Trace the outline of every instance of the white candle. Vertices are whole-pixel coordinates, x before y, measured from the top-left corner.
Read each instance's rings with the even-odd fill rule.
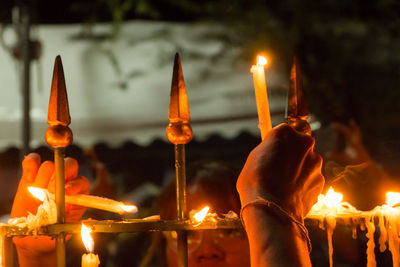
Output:
[[[90,234],[91,230],[91,229],[82,224],[81,233],[82,240],[88,253],[82,255],[82,261],[81,266],[84,267],[97,267],[100,263],[100,261],[98,255],[93,253],[94,247],[94,242]]]
[[[268,62],[263,56],[258,56],[257,64],[251,67],[250,72],[253,73],[253,78],[254,82],[255,92],[259,121],[259,125],[262,141],[264,139],[268,131],[272,128],[270,115],[266,84],[264,66]]]
[[[80,194],[71,196],[67,195],[65,197],[65,203],[70,204],[93,208],[118,213],[118,214],[137,212],[137,207],[133,205],[125,205],[124,203],[110,199],[105,198],[96,196]],[[33,195],[37,198],[43,201],[44,197],[49,194],[50,198],[54,200],[56,195],[50,193],[46,189],[34,187],[28,187],[28,189],[31,193]]]
[[[81,266],[84,267],[97,267],[100,263],[100,261],[98,255],[93,253],[89,253],[87,254],[83,254],[82,257],[82,262]]]

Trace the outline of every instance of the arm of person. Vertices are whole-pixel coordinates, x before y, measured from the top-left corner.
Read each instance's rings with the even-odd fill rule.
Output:
[[[41,160],[39,154],[31,153],[25,157],[22,163],[22,175],[14,201],[11,213],[11,218],[26,216],[30,213],[35,214],[41,202],[35,199],[27,190],[28,186],[34,186],[42,188],[46,188],[51,192],[55,192],[54,166],[53,162],[46,161],[41,164]],[[29,236],[24,238],[14,237],[13,240],[17,249],[19,264],[22,267],[56,266],[55,240],[45,236],[33,237]],[[89,193],[89,182],[84,176],[78,176],[78,165],[77,161],[71,158],[65,158],[65,192],[70,195],[79,194],[85,194]],[[84,207],[72,205],[66,205],[66,222],[75,222],[79,220],[85,211]]]
[[[276,266],[288,266],[292,267],[299,266],[311,266],[307,244],[299,229],[293,224],[288,222],[284,222],[261,207],[257,206],[253,206],[246,209],[243,213],[243,217],[250,246],[251,262],[251,267],[256,267],[267,266],[271,267]]]
[[[242,217],[250,245],[251,267],[274,266],[311,266],[308,247],[308,237],[304,225],[304,218],[315,203],[324,183],[324,179],[321,173],[321,167],[322,161],[320,156],[313,152],[314,138],[297,132],[287,125],[282,124],[271,130],[264,141],[251,152],[237,182],[237,188],[240,196],[242,207]],[[259,204],[259,199],[265,200],[266,204],[273,202],[272,206]]]

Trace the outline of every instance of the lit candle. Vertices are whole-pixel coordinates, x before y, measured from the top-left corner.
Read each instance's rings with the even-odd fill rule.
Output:
[[[259,121],[259,125],[262,141],[264,139],[268,131],[272,128],[270,116],[269,106],[267,92],[264,67],[267,63],[267,59],[261,56],[258,56],[257,64],[251,67],[250,72],[253,73],[253,78],[254,82],[255,92]]]
[[[207,206],[205,207],[198,212],[193,215],[193,218],[196,222],[201,223],[206,217],[210,208],[208,207],[210,206]]]
[[[124,203],[110,199],[105,198],[96,196],[80,194],[78,195],[68,196],[67,194],[65,197],[65,203],[70,204],[93,208],[118,213],[118,214],[137,212],[137,207],[133,205],[125,205]],[[40,188],[34,187],[28,187],[28,189],[32,195],[42,201],[44,200],[47,193],[50,197],[53,201],[55,198],[54,194],[49,193],[47,189]]]
[[[82,255],[82,267],[97,267],[100,263],[100,261],[98,255],[93,253],[94,247],[94,242],[90,234],[91,230],[91,229],[82,224],[81,233],[81,237],[85,247],[88,253]]]

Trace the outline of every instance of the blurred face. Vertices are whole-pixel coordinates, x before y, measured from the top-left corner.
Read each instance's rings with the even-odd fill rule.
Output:
[[[209,267],[220,266],[233,267],[237,266],[243,267],[250,266],[249,247],[247,237],[244,230],[218,229],[220,230],[210,230],[188,231],[188,262],[190,267],[204,266]],[[233,196],[226,195],[225,197],[212,198],[203,188],[194,186],[188,188],[188,211],[193,209],[198,210],[207,205],[211,207],[211,212],[226,213],[230,210],[233,210]],[[168,266],[173,267],[177,266],[177,249],[176,232],[166,232],[167,244],[166,250]],[[220,194],[224,194],[222,188]],[[220,200],[225,199],[225,201]]]

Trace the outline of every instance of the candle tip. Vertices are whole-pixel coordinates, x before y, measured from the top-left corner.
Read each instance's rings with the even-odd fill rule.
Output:
[[[120,207],[123,208],[121,209],[128,213],[134,213],[138,211],[138,208],[134,205],[124,205]]]
[[[266,57],[259,55],[257,57],[257,65],[266,66],[264,65],[268,64],[268,59]]]

